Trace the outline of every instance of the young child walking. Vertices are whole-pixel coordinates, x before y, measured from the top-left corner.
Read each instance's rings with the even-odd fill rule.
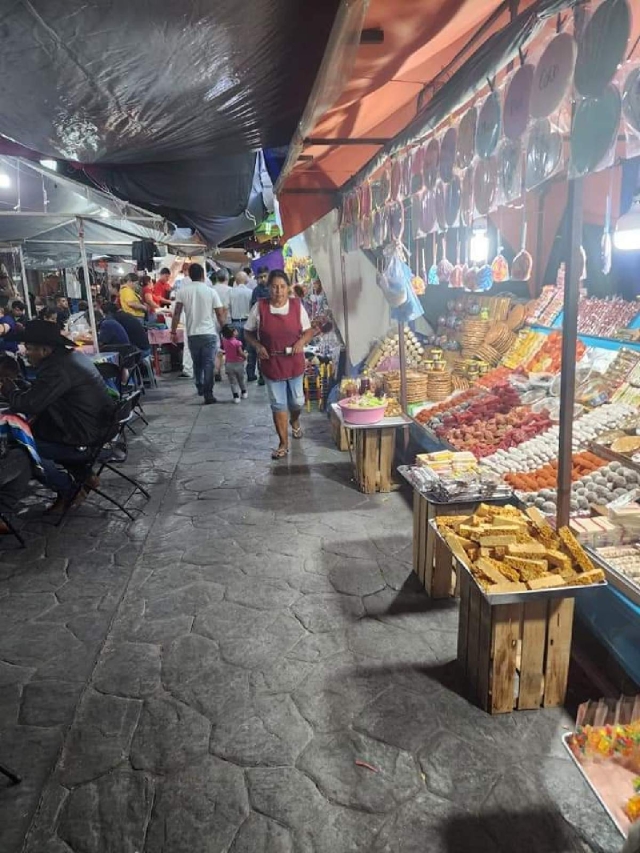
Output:
[[[230,325],[225,325],[222,330],[222,346],[225,357],[225,369],[232,391],[234,403],[239,404],[241,398],[246,399],[248,395],[246,383],[245,366],[247,355],[239,338],[237,328]]]

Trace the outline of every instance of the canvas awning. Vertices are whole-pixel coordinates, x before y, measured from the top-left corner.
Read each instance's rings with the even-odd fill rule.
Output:
[[[185,235],[162,217],[122,201],[107,193],[92,189],[31,162],[9,157],[0,157],[0,245],[7,247],[18,245],[23,247],[26,265],[31,268],[75,266],[80,263],[77,217],[81,216],[85,224],[85,243],[90,254],[131,256],[131,243],[144,239],[194,252],[203,250],[205,243],[197,236]]]

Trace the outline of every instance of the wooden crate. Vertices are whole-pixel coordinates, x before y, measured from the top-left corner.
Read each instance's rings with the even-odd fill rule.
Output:
[[[454,505],[447,507],[430,502],[416,490],[414,491],[413,532],[413,568],[429,596],[435,599],[449,598],[454,592],[456,587],[456,565],[451,552],[436,534],[429,522],[440,515],[472,514],[477,505]]]
[[[391,428],[381,427],[349,430],[354,436],[354,461],[356,481],[360,490],[364,493],[369,494],[380,492],[390,492],[393,486],[392,475],[392,468],[395,452],[395,442],[396,432],[395,427]]]
[[[343,452],[349,450],[350,444],[350,432],[345,428],[340,419],[332,408],[330,411],[330,426],[333,440],[338,450]]]
[[[470,698],[478,701],[483,709],[493,714],[544,707],[561,706],[565,701],[572,638],[574,603],[572,598],[550,598],[515,604],[490,605],[466,570],[460,567],[460,614],[458,638],[458,662],[464,675]]]

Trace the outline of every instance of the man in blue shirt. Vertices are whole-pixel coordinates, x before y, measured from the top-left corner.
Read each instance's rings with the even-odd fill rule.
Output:
[[[0,317],[0,352],[11,352],[16,353],[18,350],[18,341],[6,340],[7,336],[22,328],[22,321],[25,314],[26,306],[22,301],[15,299],[10,308],[5,309],[6,313]]]
[[[126,331],[119,321],[112,316],[106,316],[99,311],[96,311],[96,321],[98,324],[98,340],[100,347],[112,345],[123,345],[130,344],[130,340]]]
[[[260,299],[269,298],[270,294],[270,290],[267,284],[269,273],[267,266],[262,266],[257,269],[256,277],[257,283],[252,292],[251,301],[251,308]],[[264,380],[260,374],[258,361],[256,351],[253,347],[248,346],[247,373],[247,378],[250,383],[258,379],[258,385],[264,385]],[[258,376],[255,375],[257,370]]]

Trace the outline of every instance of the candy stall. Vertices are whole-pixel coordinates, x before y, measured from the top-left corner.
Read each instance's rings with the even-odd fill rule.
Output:
[[[640,253],[640,198],[624,213],[640,182],[639,170],[626,167],[640,152],[640,85],[637,11],[625,0],[607,0],[542,23],[525,51],[515,52],[512,64],[485,78],[487,86],[471,99],[420,124],[418,120],[359,175],[343,196],[341,235],[343,252],[363,251],[374,260],[393,322],[386,336],[374,341],[358,378],[376,384],[382,399],[391,399],[411,425],[400,474],[412,486],[414,498],[414,570],[432,597],[461,596],[459,658],[473,695],[490,711],[558,704],[564,697],[574,609],[630,675],[640,681],[640,302],[620,285],[628,271],[628,251]],[[507,663],[498,674],[495,648],[508,649]],[[503,531],[486,530],[496,512]],[[550,660],[552,647],[562,659]]]

